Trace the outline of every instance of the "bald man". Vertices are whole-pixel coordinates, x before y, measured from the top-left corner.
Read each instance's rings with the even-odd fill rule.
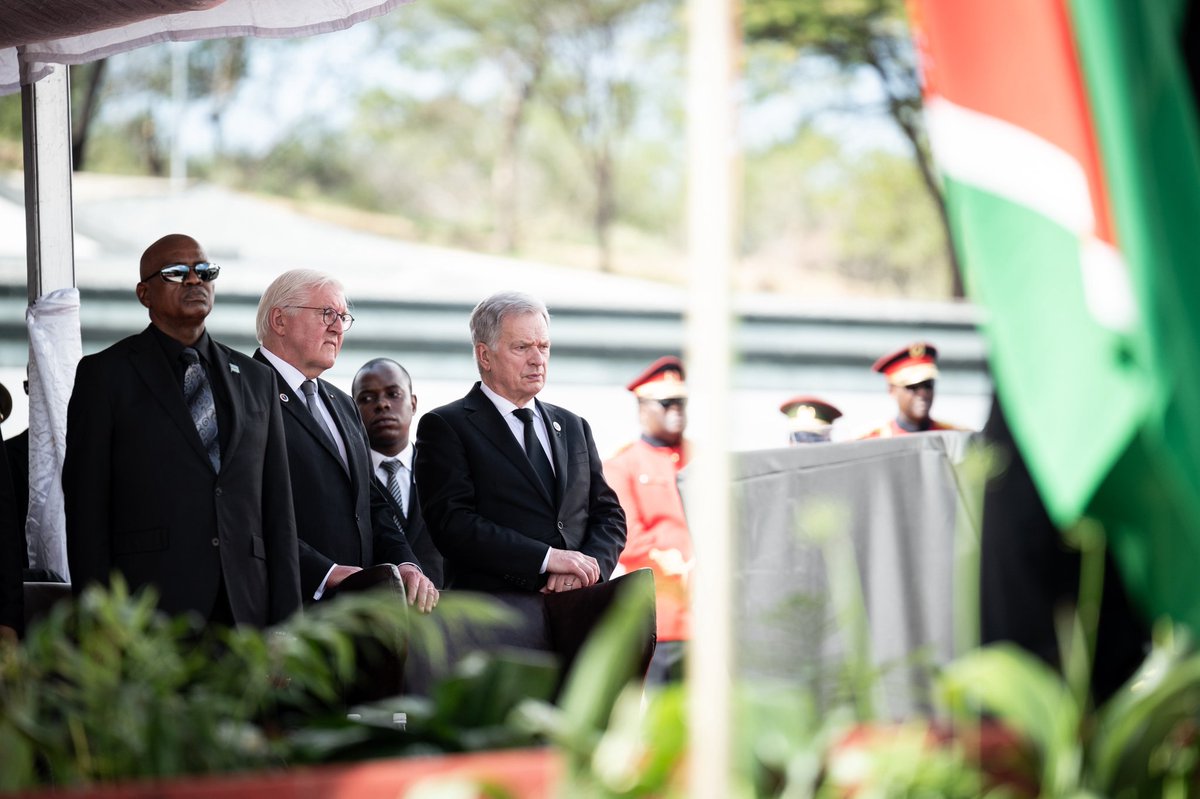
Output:
[[[171,614],[192,613],[209,623],[263,627],[281,621],[301,606],[296,533],[283,424],[271,369],[212,340],[205,328],[220,267],[210,262],[200,244],[188,235],[172,234],[155,241],[143,254],[135,294],[148,311],[150,325],[142,331],[80,361],[69,406],[63,479],[68,557],[73,589],[77,594],[92,583],[107,583],[115,571],[134,589],[154,588],[161,609]]]

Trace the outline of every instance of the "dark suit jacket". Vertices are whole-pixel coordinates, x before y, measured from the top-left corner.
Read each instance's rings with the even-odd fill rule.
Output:
[[[24,541],[24,517],[18,517],[18,503],[15,497],[14,487],[5,450],[5,442],[0,439],[0,624],[22,632],[24,625],[24,611],[22,570],[25,562]]]
[[[546,583],[546,575],[538,573],[549,547],[580,551],[597,559],[603,580],[612,573],[625,541],[625,518],[615,494],[607,484],[589,426],[582,418],[555,406],[537,401],[550,435],[557,482],[558,505],[537,478],[532,466],[504,419],[477,383],[465,398],[425,413],[419,424],[415,468],[422,512],[436,545],[445,558],[446,587],[492,591],[517,589],[536,590]]]
[[[120,571],[132,588],[154,586],[162,609],[170,613],[196,611],[207,618],[214,606],[222,576],[235,622],[263,626],[283,620],[300,606],[296,543],[282,419],[277,407],[274,373],[241,354],[213,341],[216,360],[210,367],[215,393],[218,380],[228,388],[229,430],[222,433],[221,473],[214,473],[187,409],[176,370],[150,328],[80,361],[68,410],[63,485],[65,500],[68,565],[76,594],[91,582],[106,583],[112,570]]]
[[[387,489],[386,485],[375,476],[393,514],[405,534],[407,540],[418,560],[420,568],[438,589],[444,588],[443,558],[433,542],[420,509],[419,497],[414,474],[411,479],[409,495],[409,507],[407,515]]]
[[[282,405],[299,547],[301,589],[306,602],[310,600],[334,564],[363,567],[381,563],[419,563],[401,530],[397,527],[384,491],[371,474],[368,440],[352,398],[324,380],[316,380],[319,392],[330,411],[346,446],[349,470],[343,465],[337,450],[307,408],[304,398],[290,389],[282,377],[271,367],[277,379],[277,404]],[[259,350],[253,357],[270,365]]]

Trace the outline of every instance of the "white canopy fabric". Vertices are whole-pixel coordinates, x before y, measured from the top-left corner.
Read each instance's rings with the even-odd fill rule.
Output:
[[[48,72],[47,64],[81,64],[158,42],[183,41],[250,36],[280,38],[307,36],[346,28],[362,21],[388,12],[410,0],[15,0],[0,5],[0,95],[19,91],[21,84],[35,82]]]

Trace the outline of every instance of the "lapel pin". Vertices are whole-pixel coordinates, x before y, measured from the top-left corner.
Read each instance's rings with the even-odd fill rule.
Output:
[[[557,421],[552,421],[552,427],[556,433],[561,433],[561,424]]]
[[[289,402],[289,396],[285,393],[280,393],[279,398],[285,403]]]
[[[230,369],[231,373],[236,374],[240,374],[240,367],[236,364],[230,363]]]

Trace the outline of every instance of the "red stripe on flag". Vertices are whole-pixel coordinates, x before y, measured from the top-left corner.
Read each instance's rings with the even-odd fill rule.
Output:
[[[926,97],[939,95],[956,104],[1019,126],[1055,145],[1078,161],[1087,178],[1096,224],[1096,237],[1115,246],[1116,241],[1084,84],[1065,0],[909,0],[910,13],[921,58]]]

